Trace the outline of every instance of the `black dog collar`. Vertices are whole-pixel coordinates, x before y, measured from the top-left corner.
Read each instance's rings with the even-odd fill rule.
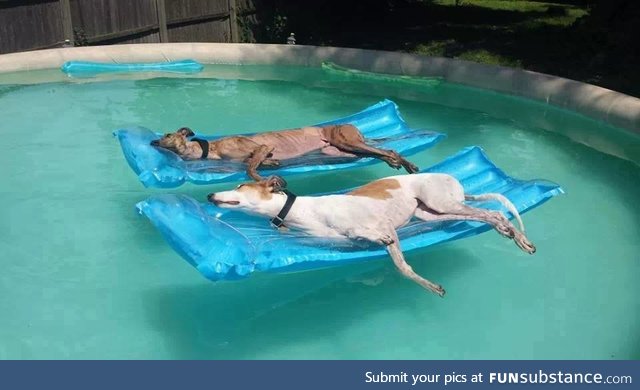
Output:
[[[287,196],[286,202],[281,210],[276,217],[272,218],[270,222],[273,226],[277,228],[281,228],[284,224],[284,220],[289,212],[291,208],[297,197],[296,195],[286,190],[281,191]]]
[[[199,144],[202,150],[202,154],[200,158],[205,160],[208,156],[209,152],[209,142],[206,140],[198,138],[192,138],[191,141],[196,142]]]

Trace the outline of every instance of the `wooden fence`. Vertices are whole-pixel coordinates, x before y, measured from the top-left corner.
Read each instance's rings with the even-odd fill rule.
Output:
[[[71,45],[86,45],[120,43],[144,43],[167,42],[240,42],[242,33],[238,27],[238,18],[240,14],[245,18],[256,13],[254,0],[22,0],[0,0],[0,54],[13,52],[56,47],[62,46],[67,39]]]

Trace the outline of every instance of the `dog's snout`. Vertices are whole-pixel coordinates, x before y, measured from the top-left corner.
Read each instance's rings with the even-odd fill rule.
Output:
[[[207,197],[207,199],[209,202],[216,203],[215,196],[217,194],[213,193],[210,193]]]
[[[150,143],[151,146],[158,146],[159,144],[159,140],[152,140]]]

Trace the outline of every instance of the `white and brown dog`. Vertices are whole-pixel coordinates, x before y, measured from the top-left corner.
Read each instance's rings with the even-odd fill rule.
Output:
[[[404,225],[414,217],[426,221],[479,221],[492,225],[498,233],[513,240],[524,251],[530,254],[535,253],[535,247],[525,236],[523,223],[514,205],[504,195],[491,193],[476,195],[465,194],[462,186],[456,178],[446,174],[424,173],[420,174],[394,176],[374,181],[345,194],[318,196],[295,196],[279,187],[280,180],[272,177],[262,181],[242,184],[233,190],[209,194],[207,199],[220,207],[240,209],[246,212],[272,218],[272,223],[279,227],[286,220],[286,226],[300,230],[312,236],[370,241],[385,246],[399,271],[405,276],[442,297],[446,292],[441,286],[419,276],[406,262],[400,247],[396,229]],[[520,231],[500,212],[465,205],[465,200],[498,200],[516,217],[520,226]]]

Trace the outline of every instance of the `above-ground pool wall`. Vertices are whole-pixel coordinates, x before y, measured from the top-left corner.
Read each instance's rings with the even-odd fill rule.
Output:
[[[113,62],[151,62],[193,59],[206,64],[249,64],[319,66],[325,61],[330,61],[342,66],[365,71],[412,76],[441,77],[447,81],[533,99],[562,108],[574,111],[597,120],[640,134],[640,99],[592,85],[549,75],[518,69],[487,65],[447,58],[429,57],[403,53],[344,48],[288,45],[204,43],[168,43],[164,44],[141,44],[64,48],[0,55],[0,73],[57,68],[67,61],[74,60]],[[474,108],[472,102],[463,102],[467,108]]]

